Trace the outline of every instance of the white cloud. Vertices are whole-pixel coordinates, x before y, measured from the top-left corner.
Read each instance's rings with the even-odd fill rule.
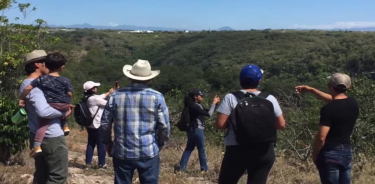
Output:
[[[332,29],[339,28],[343,29],[348,28],[360,28],[371,27],[375,27],[375,22],[335,22],[337,23],[322,25],[299,25],[297,24],[293,26],[296,28],[313,29]]]
[[[109,22],[109,25],[115,27],[119,25],[120,24]]]

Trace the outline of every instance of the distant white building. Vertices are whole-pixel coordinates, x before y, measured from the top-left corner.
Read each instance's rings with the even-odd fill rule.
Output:
[[[130,31],[128,32],[137,33],[152,33],[155,31],[145,30],[132,30],[134,31]]]

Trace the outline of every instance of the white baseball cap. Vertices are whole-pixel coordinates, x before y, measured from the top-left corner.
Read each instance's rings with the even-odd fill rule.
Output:
[[[96,83],[92,81],[88,81],[83,84],[83,88],[85,91],[86,92],[91,89],[95,87],[101,86],[100,85],[100,83]]]

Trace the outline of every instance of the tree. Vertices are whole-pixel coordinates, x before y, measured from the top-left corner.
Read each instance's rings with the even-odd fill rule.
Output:
[[[23,77],[22,75],[23,69],[20,65],[22,63],[24,55],[36,49],[41,49],[45,48],[50,44],[58,41],[58,39],[49,36],[47,31],[43,26],[46,22],[40,19],[35,20],[35,23],[30,25],[24,25],[16,23],[20,18],[18,17],[12,21],[6,16],[7,12],[16,10],[18,9],[22,18],[25,18],[37,9],[33,7],[28,3],[19,3],[14,0],[2,0],[0,3],[0,81],[0,135],[0,161],[8,162],[11,155],[18,153],[24,149],[26,145],[25,143],[28,138],[28,129],[26,121],[18,124],[12,123],[11,118],[19,108],[18,107],[17,97],[19,85]]]

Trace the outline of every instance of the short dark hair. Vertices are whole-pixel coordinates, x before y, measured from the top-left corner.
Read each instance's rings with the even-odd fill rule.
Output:
[[[35,72],[38,67],[34,64],[37,63],[43,63],[45,62],[44,58],[43,60],[39,60],[35,62],[31,63],[28,64],[24,66],[24,69],[27,74],[28,75],[29,75]]]
[[[259,85],[259,80],[258,82],[245,84],[240,84],[243,90],[244,89],[256,89]]]
[[[345,86],[343,85],[340,85],[333,87],[333,90],[337,93],[345,93],[347,90]]]
[[[55,71],[59,69],[66,64],[67,60],[64,55],[58,52],[52,52],[54,53],[49,53],[46,57],[45,65],[50,71]]]
[[[152,79],[148,80],[143,80],[145,81],[140,80],[130,79],[131,83],[135,83],[148,84],[151,80]]]

